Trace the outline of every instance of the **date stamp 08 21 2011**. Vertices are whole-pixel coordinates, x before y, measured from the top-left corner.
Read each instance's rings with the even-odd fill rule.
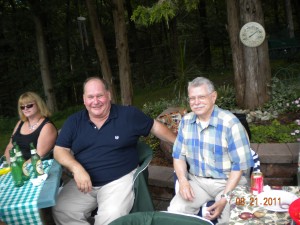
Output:
[[[249,197],[249,199],[248,199],[244,197],[236,197],[235,203],[239,206],[243,206],[247,205],[255,207],[258,206],[264,206],[264,207],[280,205],[280,206],[283,205],[280,197],[264,197],[260,202],[257,197]]]

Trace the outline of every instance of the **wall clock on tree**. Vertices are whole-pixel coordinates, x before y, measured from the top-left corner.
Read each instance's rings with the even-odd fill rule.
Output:
[[[240,33],[240,39],[243,44],[248,47],[257,47],[261,45],[264,42],[266,35],[264,27],[260,24],[256,22],[248,22],[241,28]]]

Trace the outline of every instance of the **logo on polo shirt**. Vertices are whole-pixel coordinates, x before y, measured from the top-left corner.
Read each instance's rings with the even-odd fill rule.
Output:
[[[115,139],[118,140],[119,138],[119,136],[115,136]]]

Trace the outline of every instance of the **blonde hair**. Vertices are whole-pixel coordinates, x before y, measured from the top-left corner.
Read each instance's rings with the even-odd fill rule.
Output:
[[[26,121],[28,120],[26,116],[23,113],[20,107],[21,105],[25,105],[31,103],[35,103],[37,107],[38,112],[44,117],[50,117],[51,115],[51,113],[43,99],[37,94],[33,92],[25,92],[19,97],[18,104],[18,112],[19,116],[22,121]]]

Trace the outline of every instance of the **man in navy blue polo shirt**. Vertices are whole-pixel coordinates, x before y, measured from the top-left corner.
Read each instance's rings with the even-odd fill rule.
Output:
[[[53,215],[56,225],[65,224],[71,225],[88,224],[88,218],[91,211],[98,207],[97,215],[95,217],[95,225],[105,225],[117,218],[129,213],[133,205],[134,200],[133,183],[133,176],[138,164],[137,142],[140,136],[147,136],[150,132],[162,140],[173,143],[176,137],[174,133],[161,123],[149,117],[135,107],[111,104],[111,95],[109,87],[106,81],[98,77],[91,77],[86,80],[83,86],[83,98],[86,109],[78,112],[70,116],[66,121],[61,130],[54,149],[54,157],[58,162],[72,173],[74,178],[69,181],[63,188],[59,194],[56,206],[53,209]]]

